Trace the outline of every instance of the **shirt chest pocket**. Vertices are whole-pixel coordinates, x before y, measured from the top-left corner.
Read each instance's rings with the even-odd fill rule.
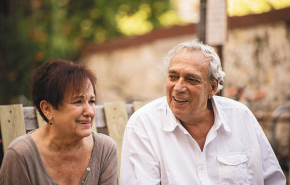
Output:
[[[217,157],[218,163],[218,167],[220,183],[218,184],[227,185],[245,185],[252,184],[252,178],[250,175],[247,165],[248,158],[245,153],[232,153],[234,154],[218,155]]]

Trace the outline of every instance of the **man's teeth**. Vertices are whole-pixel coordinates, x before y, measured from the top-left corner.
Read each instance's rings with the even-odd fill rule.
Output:
[[[186,102],[188,100],[181,99],[177,99],[179,98],[174,97],[175,100],[181,102]]]

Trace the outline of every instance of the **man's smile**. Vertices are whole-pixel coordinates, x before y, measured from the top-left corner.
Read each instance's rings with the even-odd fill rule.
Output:
[[[177,102],[188,102],[188,100],[182,98],[178,98],[173,96],[173,99]]]

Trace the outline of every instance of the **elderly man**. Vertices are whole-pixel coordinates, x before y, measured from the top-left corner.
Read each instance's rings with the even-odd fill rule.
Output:
[[[201,184],[212,185],[222,184],[231,185],[237,184],[242,185],[286,185],[286,180],[274,153],[262,129],[253,114],[245,105],[227,98],[214,95],[222,88],[225,74],[222,70],[219,58],[212,47],[193,41],[188,41],[178,45],[169,52],[165,61],[168,65],[168,75],[166,83],[166,96],[153,101],[137,111],[132,115],[126,127],[124,136],[121,161],[120,185],[197,185]]]

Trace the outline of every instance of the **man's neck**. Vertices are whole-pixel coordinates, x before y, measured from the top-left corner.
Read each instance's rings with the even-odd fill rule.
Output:
[[[208,104],[206,111],[205,111],[200,114],[196,115],[192,117],[191,121],[185,122],[184,123],[181,119],[181,123],[188,132],[196,141],[199,145],[202,151],[205,143],[206,137],[209,131],[213,125],[214,123],[214,112],[211,103],[211,101],[209,101]]]

